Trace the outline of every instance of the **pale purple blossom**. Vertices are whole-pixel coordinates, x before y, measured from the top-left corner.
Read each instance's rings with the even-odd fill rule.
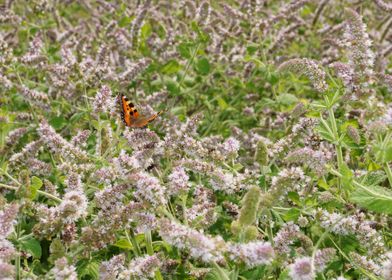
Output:
[[[251,268],[256,266],[270,264],[274,258],[275,254],[273,248],[269,242],[259,241],[252,242],[241,244],[230,244],[228,249],[231,259],[238,261],[244,262],[246,266]]]
[[[315,276],[314,266],[311,258],[309,257],[300,257],[302,258],[297,258],[294,263],[289,266],[289,276],[294,280],[311,280],[315,279],[316,275]]]
[[[135,278],[145,280],[150,279],[154,276],[154,272],[159,269],[160,265],[161,267],[161,262],[157,255],[153,255],[151,256],[144,256],[138,257],[134,259],[130,262],[129,267],[123,271],[119,274],[119,279],[129,279],[135,277]]]
[[[62,256],[62,258],[56,260],[54,268],[52,268],[51,272],[54,277],[55,280],[76,280],[78,279],[78,275],[77,275],[75,266],[69,264],[66,258]]]
[[[110,106],[111,99],[112,93],[111,89],[106,85],[103,85],[96,95],[93,104],[93,109],[95,113],[103,112],[107,112],[109,110]]]
[[[16,223],[16,219],[19,209],[19,208],[18,204],[14,203],[13,204],[9,204],[4,207],[4,209],[0,210],[0,239],[3,239],[7,237],[13,230],[14,226]]]
[[[168,189],[168,193],[172,195],[177,195],[181,193],[181,192],[185,192],[188,191],[189,183],[189,177],[184,168],[180,166],[178,166],[173,169],[172,173],[168,176],[169,182]]]
[[[223,261],[223,251],[226,245],[223,240],[220,236],[212,237],[205,234],[196,230],[167,219],[162,219],[159,224],[160,228],[159,232],[161,237],[168,243],[176,247],[181,250],[188,250],[191,256],[197,259],[200,259],[204,262],[219,261]]]
[[[99,279],[102,280],[115,280],[122,271],[125,270],[124,264],[125,260],[125,256],[123,255],[116,255],[109,260],[107,261],[103,261],[100,266],[99,271]]]
[[[79,219],[86,216],[87,214],[87,209],[88,203],[87,199],[85,195],[79,191],[72,190],[67,192],[64,196],[60,205],[59,206],[59,210],[61,214],[62,218],[67,223],[75,222]]]
[[[165,195],[166,189],[159,181],[156,177],[152,176],[145,172],[139,172],[130,176],[134,181],[136,185],[136,189],[133,194],[135,198],[139,201],[147,203],[153,207],[156,207],[160,205],[164,205],[166,203],[166,199]]]
[[[293,242],[295,238],[297,238],[300,231],[299,227],[291,222],[286,224],[279,230],[274,239],[274,247],[278,253],[289,253],[290,249],[290,247],[289,247]]]

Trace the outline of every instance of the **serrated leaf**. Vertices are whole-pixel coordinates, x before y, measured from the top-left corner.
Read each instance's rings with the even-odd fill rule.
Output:
[[[296,192],[288,192],[288,198],[292,201],[296,203],[297,205],[301,205],[300,197],[298,193]]]
[[[99,263],[95,261],[83,260],[82,260],[77,263],[77,269],[78,275],[82,280],[82,277],[90,276],[93,279],[99,279]]]
[[[392,215],[392,191],[388,189],[378,186],[370,186],[356,185],[356,190],[350,195],[350,200],[355,203],[362,207],[375,212],[380,213],[388,214]]]
[[[21,249],[21,250],[25,251],[29,253],[35,258],[40,258],[42,254],[42,251],[41,246],[39,241],[33,238],[28,238],[30,239],[21,240],[19,244]]]
[[[298,102],[298,98],[295,96],[291,94],[280,94],[277,98],[277,100],[280,104],[288,106],[294,104]]]
[[[68,122],[63,116],[57,116],[55,117],[54,117],[49,120],[49,124],[56,130],[59,130],[63,128]]]
[[[235,163],[237,164],[234,164],[233,168],[235,169],[233,170],[240,171],[242,169],[243,169],[244,166],[240,163]]]
[[[128,240],[124,239],[121,239],[117,241],[117,242],[113,245],[122,249],[130,250],[134,247],[132,245]]]
[[[319,179],[318,182],[318,186],[319,186],[325,190],[331,189],[330,188],[330,187],[327,182],[324,181],[324,179]]]
[[[344,188],[349,190],[352,189],[352,183],[353,173],[351,169],[345,164],[343,164],[340,169],[340,174],[342,174],[341,180]]]
[[[203,75],[207,75],[210,71],[210,66],[209,61],[205,58],[200,58],[196,63],[196,68],[197,72]]]
[[[390,144],[390,145],[386,147],[385,151],[385,155],[384,156],[385,163],[390,162],[392,161],[392,144]]]
[[[217,98],[218,106],[223,110],[225,110],[228,106],[228,105],[224,99],[220,97]]]
[[[383,170],[377,170],[376,171],[370,172],[367,174],[363,180],[363,185],[367,186],[371,186],[378,185],[385,181],[387,177]]]
[[[54,239],[51,244],[49,249],[51,254],[50,253],[50,257],[47,259],[52,263],[56,262],[54,261],[64,256],[65,254],[65,248],[62,243],[60,239]]]
[[[181,69],[181,65],[175,60],[170,60],[161,68],[161,72],[167,74],[172,74],[176,73]]]
[[[35,176],[34,175],[31,179],[30,188],[31,193],[30,198],[33,199],[36,197],[37,193],[38,190],[42,187],[43,183],[41,179]]]
[[[296,221],[300,215],[300,213],[301,213],[299,209],[295,208],[291,208],[290,210],[286,212],[283,216],[283,218],[286,222],[291,221]]]
[[[148,21],[147,23],[143,25],[140,31],[140,34],[142,38],[146,38],[151,35],[152,31],[152,27],[150,23]]]

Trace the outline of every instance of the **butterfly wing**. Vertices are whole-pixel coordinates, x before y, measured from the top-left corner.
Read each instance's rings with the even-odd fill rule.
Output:
[[[132,102],[128,100],[128,99],[126,96],[122,95],[118,98],[120,98],[121,110],[121,115],[122,119],[126,125],[131,127],[134,125],[132,125],[139,117],[139,113]]]
[[[141,117],[139,113],[132,102],[128,100],[127,96],[121,95],[118,97],[120,98],[121,110],[121,116],[126,126],[131,127],[141,128],[146,126],[155,119],[163,112],[161,111],[148,117]]]
[[[161,110],[160,112],[159,112],[148,117],[142,117],[135,120],[132,126],[133,127],[137,127],[141,128],[146,126],[151,122],[157,118],[162,112]]]

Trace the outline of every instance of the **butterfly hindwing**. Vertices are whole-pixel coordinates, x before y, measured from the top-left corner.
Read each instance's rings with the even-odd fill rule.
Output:
[[[141,117],[139,113],[132,102],[128,100],[127,96],[122,95],[120,96],[119,96],[121,107],[121,115],[123,120],[126,125],[126,126],[131,127],[141,128],[146,126],[155,119],[156,119],[158,115],[162,113],[162,111],[158,113],[148,117]]]

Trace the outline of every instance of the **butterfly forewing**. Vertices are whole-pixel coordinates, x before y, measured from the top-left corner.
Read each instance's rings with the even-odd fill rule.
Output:
[[[158,113],[148,117],[141,117],[138,112],[134,105],[131,101],[129,101],[127,97],[121,94],[120,98],[121,110],[122,118],[127,127],[132,127],[141,128],[146,126],[156,118],[162,111]]]

